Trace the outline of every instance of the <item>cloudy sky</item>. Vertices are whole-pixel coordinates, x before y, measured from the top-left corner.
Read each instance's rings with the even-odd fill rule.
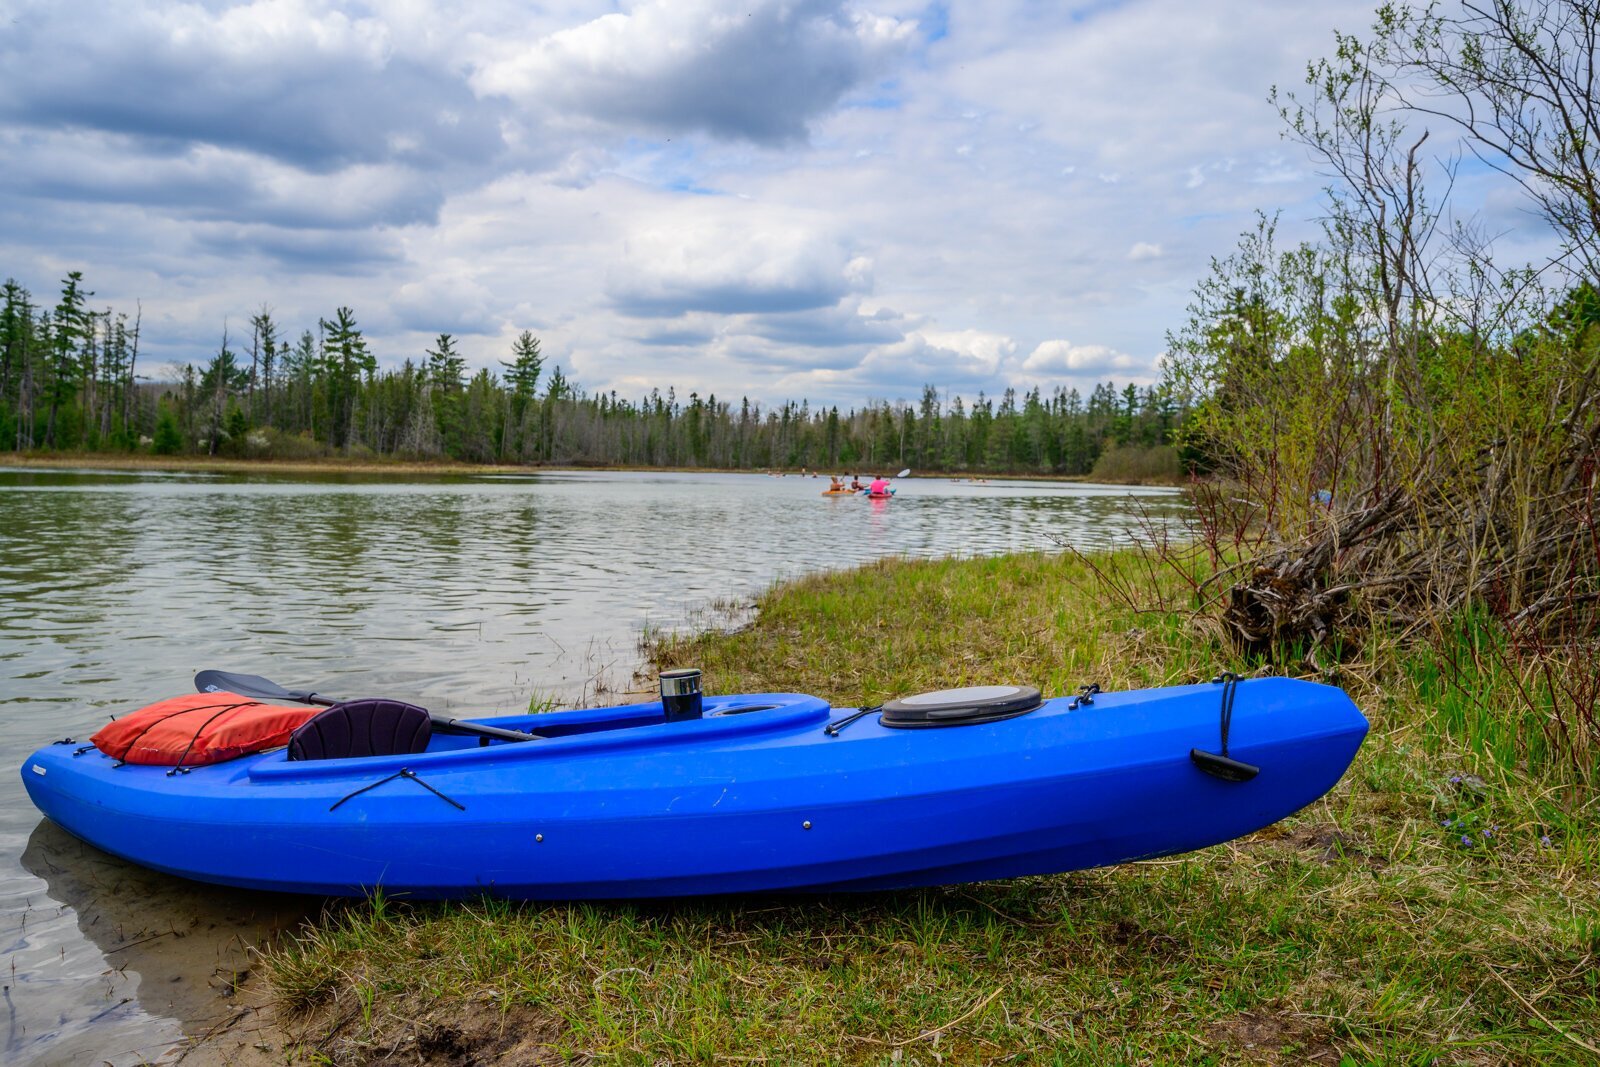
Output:
[[[1373,0],[1130,0],[1073,5],[1042,0],[620,0],[616,3],[431,0],[80,3],[0,0],[0,269],[48,301],[66,270],[82,269],[99,305],[144,312],[144,357],[154,363],[204,359],[264,305],[294,334],[349,304],[385,364],[419,356],[438,332],[454,333],[474,365],[494,365],[524,328],[584,387],[640,396],[652,386],[848,404],[916,396],[925,382],[968,396],[1016,386],[1146,381],[1210,256],[1227,254],[1256,209],[1283,210],[1290,234],[1308,234],[1322,180],[1299,148],[1282,140],[1267,90],[1300,83],[1308,59],[1328,53],[1333,33],[1369,24]]]

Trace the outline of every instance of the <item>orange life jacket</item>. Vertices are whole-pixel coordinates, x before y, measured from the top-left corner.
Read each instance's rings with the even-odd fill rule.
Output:
[[[290,733],[321,709],[268,705],[227,691],[189,694],[158,702],[114,720],[90,738],[97,749],[123,762],[159,766],[194,766],[212,764],[287,744]]]

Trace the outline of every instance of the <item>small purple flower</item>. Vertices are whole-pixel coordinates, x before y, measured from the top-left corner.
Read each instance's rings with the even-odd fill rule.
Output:
[[[1462,780],[1461,775],[1454,775],[1448,780],[1452,784],[1459,784]]]
[[[1551,839],[1548,835],[1541,835],[1540,842],[1543,847],[1551,847],[1552,844]]]
[[[1484,837],[1489,838],[1493,836],[1493,835],[1490,829],[1483,829],[1481,832]]]
[[[1450,828],[1452,825],[1452,820],[1446,819],[1441,821],[1441,826],[1444,828]]]
[[[1463,835],[1461,839],[1462,846],[1471,847],[1473,843],[1472,838],[1468,835]]]

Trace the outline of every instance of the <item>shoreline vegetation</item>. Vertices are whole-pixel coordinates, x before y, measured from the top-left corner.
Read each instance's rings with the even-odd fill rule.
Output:
[[[801,468],[760,468],[736,469],[696,466],[661,466],[618,464],[545,464],[468,463],[443,459],[419,460],[384,457],[326,457],[299,459],[250,458],[227,456],[164,456],[118,452],[0,452],[0,467],[39,470],[104,469],[122,471],[155,471],[217,473],[318,473],[450,475],[517,474],[605,471],[692,473],[696,474],[768,474],[789,477],[827,477],[830,471],[802,473]],[[1179,487],[1189,480],[1173,473],[1152,475],[1114,470],[1104,482],[1086,474],[930,470],[913,472],[914,478],[968,482],[1042,481],[1068,483]]]
[[[384,899],[331,905],[319,920],[267,953],[260,970],[278,1033],[267,1043],[279,1061],[374,1063],[403,1058],[437,1063],[988,1062],[1429,1062],[1438,1056],[1476,1063],[1581,1063],[1599,1043],[1600,819],[1592,794],[1551,769],[1494,757],[1523,725],[1480,705],[1475,718],[1439,695],[1437,662],[1400,641],[1376,635],[1333,674],[1371,718],[1372,731],[1353,767],[1330,795],[1289,819],[1245,838],[1193,854],[1078,873],[897,893],[626,904],[407,903]],[[1126,583],[1152,581],[1141,552],[880,563],[782,584],[760,598],[754,623],[740,631],[645,637],[652,667],[701,666],[709,691],[805,690],[850,706],[905,692],[993,682],[1022,682],[1056,694],[1092,680],[1112,689],[1202,680],[1224,667],[1274,668],[1241,661],[1216,627],[1181,607],[1146,612],[1121,601]],[[1150,594],[1181,601],[1184,583],[1175,572],[1159,572]],[[1484,674],[1469,682],[1502,699],[1508,680]],[[244,1040],[224,1032],[204,1044],[213,1050]]]

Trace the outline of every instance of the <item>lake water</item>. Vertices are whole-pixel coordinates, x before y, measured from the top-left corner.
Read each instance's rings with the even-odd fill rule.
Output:
[[[632,685],[643,628],[705,625],[719,604],[745,602],[776,579],[892,556],[928,557],[1121,544],[1142,516],[1181,516],[1186,506],[1175,491],[1051,483],[906,479],[892,501],[820,497],[825,480],[756,475],[607,472],[428,477],[225,475],[0,469],[0,798],[0,941],[5,951],[0,1063],[27,1064],[146,1061],[230,1015],[232,978],[251,964],[248,948],[317,908],[314,900],[221,890],[141,871],[81,844],[42,820],[27,799],[15,770],[34,747],[68,735],[83,740],[111,716],[189,689],[192,671],[209,667],[250,672],[338,697],[391,695],[456,715],[517,713],[533,699],[608,702]]]

